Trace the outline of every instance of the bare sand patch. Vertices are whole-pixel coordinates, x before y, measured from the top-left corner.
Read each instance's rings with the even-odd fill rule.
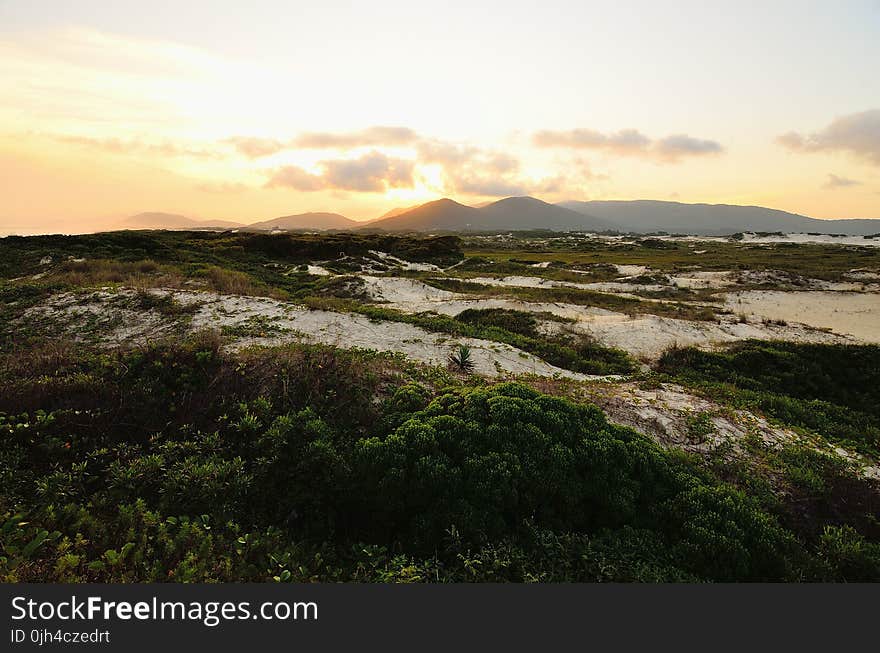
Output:
[[[874,247],[880,247],[880,238],[871,238],[863,236],[836,236],[820,234],[792,233],[781,235],[759,235],[752,233],[745,233],[741,242],[748,243],[802,243],[863,246]]]
[[[552,288],[574,288],[599,292],[611,292],[617,295],[633,298],[641,299],[631,293],[636,290],[649,291],[663,291],[667,286],[656,284],[634,284],[622,282],[595,282],[585,283],[564,281],[526,276],[512,275],[499,278],[489,277],[478,277],[467,279],[468,282],[485,285],[507,287]]]
[[[613,422],[632,428],[652,438],[665,447],[674,447],[705,455],[722,446],[732,446],[735,451],[743,451],[743,443],[748,438],[757,436],[766,446],[776,448],[792,444],[799,444],[829,452],[827,447],[790,429],[770,423],[766,418],[746,410],[735,409],[695,395],[675,384],[663,384],[656,388],[644,388],[635,382],[584,384],[578,388],[581,396],[601,407]],[[855,465],[862,477],[869,478],[880,478],[880,469],[874,461],[835,445],[833,453]],[[692,425],[697,417],[702,417],[711,428],[695,430]]]
[[[542,325],[545,330],[571,329],[593,338],[601,344],[621,349],[641,359],[653,360],[671,346],[687,346],[710,347],[745,339],[781,339],[799,342],[846,342],[846,338],[800,325],[765,324],[758,320],[742,322],[732,317],[717,322],[695,321],[645,314],[633,316],[600,308],[553,302],[530,302],[502,299],[476,299],[471,296],[437,289],[416,280],[387,277],[363,277],[373,299],[387,302],[387,307],[410,313],[430,311],[454,317],[466,309],[505,309],[539,313],[548,313],[575,322],[563,325],[549,323]]]
[[[724,288],[733,285],[737,283],[737,273],[730,271],[698,271],[693,272],[670,275],[671,284],[680,288],[693,289],[705,289]]]
[[[410,324],[376,320],[357,314],[317,310],[274,299],[193,291],[152,290],[153,295],[171,295],[178,303],[195,308],[187,321],[177,321],[152,310],[137,310],[126,306],[125,301],[134,297],[134,290],[93,292],[90,302],[83,304],[81,295],[66,293],[54,296],[45,304],[30,310],[30,315],[63,319],[72,333],[78,336],[85,332],[83,326],[99,317],[102,322],[91,331],[106,344],[142,344],[158,337],[174,333],[181,329],[192,331],[208,328],[232,330],[259,324],[266,335],[232,335],[231,350],[253,345],[275,345],[299,341],[319,343],[350,349],[355,348],[402,353],[409,359],[432,365],[444,366],[454,345],[461,344],[470,347],[476,374],[494,378],[526,374],[584,380],[615,377],[600,377],[576,373],[556,367],[528,353],[506,344],[474,338],[456,338],[446,334],[430,332]]]
[[[404,270],[427,271],[439,271],[440,269],[437,265],[426,263],[410,262],[392,255],[388,253],[376,250],[370,250],[370,253],[383,261],[397,266]]]
[[[818,342],[822,343],[847,342],[844,337],[798,325],[782,325],[724,320],[718,322],[692,321],[646,314],[633,316],[614,313],[610,315],[596,316],[584,316],[573,325],[565,325],[591,337],[604,345],[621,349],[642,360],[654,360],[667,349],[674,346],[685,347],[690,346],[710,348],[745,339],[778,339],[796,342]]]
[[[642,265],[622,264],[614,264],[618,274],[622,276],[639,276],[645,274],[648,270],[647,266]]]
[[[742,291],[728,294],[725,301],[728,308],[738,313],[763,319],[796,322],[822,329],[829,329],[839,334],[849,335],[866,342],[880,342],[880,294],[870,293],[819,291]]]

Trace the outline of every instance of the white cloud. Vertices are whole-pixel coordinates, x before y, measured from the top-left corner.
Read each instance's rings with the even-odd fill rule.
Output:
[[[390,157],[375,150],[355,159],[335,159],[321,161],[318,165],[321,169],[321,174],[314,174],[296,166],[284,166],[275,170],[266,185],[268,187],[287,187],[302,191],[337,190],[363,192],[384,192],[390,188],[404,188],[414,186],[413,173],[415,161]]]
[[[581,128],[564,131],[543,130],[535,133],[532,138],[532,142],[535,146],[543,148],[592,149],[604,150],[616,155],[625,156],[636,156],[666,162],[676,162],[686,157],[720,154],[724,148],[716,141],[697,138],[684,134],[675,134],[656,140],[652,139],[635,129],[625,129],[609,134],[590,129]]]
[[[789,132],[777,137],[777,143],[793,151],[814,152],[844,152],[874,165],[880,165],[880,109],[873,109],[857,113],[850,114],[837,118],[825,127],[811,134],[806,135],[795,132]]]
[[[855,186],[861,185],[860,181],[844,177],[830,173],[826,176],[829,177],[823,187],[827,189],[834,189]]]

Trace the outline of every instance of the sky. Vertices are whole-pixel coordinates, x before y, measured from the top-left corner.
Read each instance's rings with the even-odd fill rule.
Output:
[[[444,3],[252,0],[248,1],[0,0],[0,230],[87,230],[139,212],[158,211],[247,222],[307,211],[334,211],[358,220],[446,196],[471,205],[513,195],[532,195],[545,200],[642,199],[761,205],[823,218],[880,217],[880,0],[825,2],[633,2],[452,0]]]

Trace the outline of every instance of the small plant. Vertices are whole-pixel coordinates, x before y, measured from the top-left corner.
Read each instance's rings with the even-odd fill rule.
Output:
[[[468,373],[472,372],[474,368],[474,363],[471,354],[471,349],[465,345],[460,344],[449,354],[449,363],[451,367],[461,372]]]
[[[705,443],[710,435],[716,432],[716,428],[711,419],[711,415],[705,412],[690,413],[686,420],[687,431],[689,439],[701,443]]]

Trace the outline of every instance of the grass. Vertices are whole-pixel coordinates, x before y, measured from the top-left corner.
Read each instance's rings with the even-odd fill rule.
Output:
[[[408,365],[396,357],[304,345],[223,353],[218,335],[207,333],[186,340],[102,353],[83,345],[47,347],[0,355],[0,578],[7,582],[366,581],[370,582],[585,581],[877,580],[880,576],[878,537],[866,514],[877,506],[868,486],[842,488],[842,469],[833,461],[796,451],[764,452],[768,466],[783,472],[798,501],[770,490],[777,503],[750,497],[688,457],[662,449],[635,432],[609,423],[596,407],[545,395],[520,385],[468,386],[462,378]]]
[[[658,369],[675,380],[720,401],[762,412],[785,424],[815,432],[831,442],[839,443],[875,458],[880,458],[880,345],[830,345],[756,341],[752,340],[734,344],[723,351],[707,352],[692,348],[672,348],[658,360]]]
[[[497,286],[475,283],[458,279],[433,277],[425,279],[425,283],[440,289],[455,292],[479,295],[483,297],[504,297],[525,301],[541,303],[554,302],[596,307],[632,315],[647,314],[691,320],[712,321],[717,319],[716,312],[711,307],[678,303],[644,301],[630,297],[584,289],[561,287],[539,288],[516,286]]]
[[[409,314],[376,305],[351,303],[337,304],[337,308],[344,306],[349,310],[363,314],[373,319],[408,323],[431,331],[504,343],[530,353],[553,365],[579,373],[603,375],[631,373],[635,368],[632,359],[623,351],[603,346],[580,334],[553,336],[541,334],[534,330],[518,333],[497,325],[497,318],[486,323],[473,317],[473,313],[466,316],[465,320],[432,313]],[[520,325],[525,321],[525,317],[519,317]]]
[[[641,265],[666,272],[694,270],[779,270],[809,278],[839,281],[845,273],[858,268],[880,269],[880,248],[813,244],[744,244],[734,241],[724,242],[702,241],[695,243],[646,239],[635,239],[631,242],[616,243],[584,237],[556,237],[551,238],[515,238],[505,243],[503,249],[497,240],[469,238],[465,243],[464,252],[467,257],[479,257],[505,266],[512,259],[520,259],[527,255],[536,260],[556,260],[570,265],[623,264]],[[533,273],[540,273],[540,269],[531,269]],[[696,249],[705,253],[695,255]]]

